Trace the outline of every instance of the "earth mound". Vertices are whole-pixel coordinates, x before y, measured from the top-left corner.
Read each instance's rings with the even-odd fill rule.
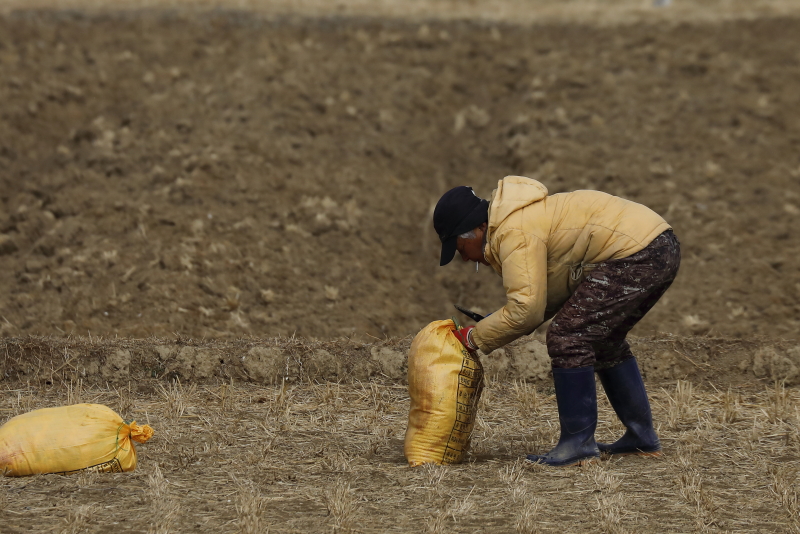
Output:
[[[24,383],[49,385],[81,382],[87,385],[104,386],[159,379],[197,383],[249,382],[274,385],[329,382],[348,383],[370,381],[405,384],[410,337],[365,343],[352,340],[312,341],[296,338],[242,338],[231,340],[196,340],[179,337],[172,340],[153,338],[142,340],[126,339],[29,337],[20,339],[8,338],[0,340],[0,379],[10,384]],[[766,339],[747,340],[664,335],[657,337],[630,339],[645,378],[649,384],[671,384],[681,380],[704,384],[748,386],[778,382],[788,385],[800,384],[800,344],[785,342],[776,343]],[[550,361],[543,339],[524,338],[488,355],[480,355],[488,382],[521,382],[551,386]]]

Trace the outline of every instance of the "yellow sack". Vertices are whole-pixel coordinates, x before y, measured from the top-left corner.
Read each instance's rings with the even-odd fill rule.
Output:
[[[483,386],[483,369],[479,360],[467,351],[453,333],[455,328],[452,320],[432,322],[417,334],[412,343],[408,361],[408,378],[410,401],[409,421],[405,437],[404,454],[411,466],[427,463],[452,464],[461,462],[468,448],[479,400]]]
[[[153,429],[147,425],[140,426],[133,422],[129,424],[108,407],[96,404],[77,404],[69,406],[36,410],[14,417],[0,428],[0,471],[9,476],[22,476],[49,473],[70,473],[85,469],[101,472],[114,472],[133,471],[136,466],[136,453],[132,440],[144,444],[153,434]]]

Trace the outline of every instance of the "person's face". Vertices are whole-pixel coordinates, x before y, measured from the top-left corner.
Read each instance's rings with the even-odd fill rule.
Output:
[[[464,262],[478,262],[485,265],[489,265],[484,256],[483,249],[483,238],[488,224],[484,222],[478,227],[474,229],[475,237],[469,239],[457,238],[457,250]]]

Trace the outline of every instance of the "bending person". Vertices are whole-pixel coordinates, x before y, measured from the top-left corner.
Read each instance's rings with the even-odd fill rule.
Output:
[[[438,201],[432,219],[442,244],[440,265],[449,264],[457,251],[465,262],[477,262],[492,267],[502,278],[507,297],[506,305],[478,323],[455,333],[467,349],[488,353],[532,331],[552,316],[546,340],[551,363],[561,428],[559,443],[546,454],[527,456],[530,461],[556,466],[572,465],[594,460],[601,453],[659,455],[661,446],[652,424],[651,410],[638,365],[626,339],[627,333],[656,303],[676,277],[680,262],[680,245],[669,224],[656,213],[643,205],[598,191],[578,191],[549,195],[545,186],[536,180],[512,175],[499,181],[489,201],[477,197],[470,187],[461,186],[448,191]],[[627,430],[614,444],[596,444],[594,434],[598,418],[594,375],[596,371],[615,411]]]

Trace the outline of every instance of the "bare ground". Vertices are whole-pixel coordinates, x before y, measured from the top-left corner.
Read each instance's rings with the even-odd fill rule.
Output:
[[[659,7],[657,0],[384,0],[340,0],[333,2],[326,0],[116,0],[112,2],[108,0],[0,0],[0,12],[18,10],[43,9],[78,10],[84,12],[103,12],[125,10],[139,11],[145,9],[206,11],[236,9],[267,16],[352,17],[414,21],[447,20],[475,20],[518,24],[563,23],[588,23],[592,25],[612,25],[648,22],[700,22],[713,24],[722,21],[771,17],[797,16],[800,12],[800,5],[793,0],[678,0],[670,1],[668,7]]]
[[[643,2],[536,2],[444,2],[369,2],[256,2],[224,4],[250,11],[220,11],[203,2],[158,3],[162,10],[140,10],[150,3],[43,2],[20,2],[0,1],[0,366],[0,422],[31,409],[84,401],[103,403],[156,429],[154,440],[139,447],[140,468],[129,474],[4,478],[0,484],[1,532],[313,532],[330,530],[364,532],[800,532],[797,489],[800,274],[796,228],[800,211],[800,25],[793,2],[677,2],[667,11]],[[634,345],[647,381],[665,454],[661,459],[611,458],[589,468],[547,469],[519,462],[523,454],[547,450],[557,439],[557,417],[540,333],[484,358],[489,375],[468,464],[408,470],[401,455],[408,403],[403,382],[409,337],[430,320],[451,316],[454,301],[488,313],[503,301],[498,278],[436,267],[436,242],[429,227],[430,207],[446,188],[466,182],[486,196],[498,178],[513,172],[539,177],[554,191],[594,187],[649,204],[673,223],[686,252],[677,283],[635,332]],[[603,398],[598,439],[612,439],[623,431]]]
[[[683,245],[684,260],[676,284],[634,332],[640,336],[663,332],[744,338],[755,334],[797,339],[800,287],[796,230],[800,214],[800,19],[770,18],[713,24],[635,25],[620,27],[556,24],[532,27],[474,21],[417,23],[391,19],[272,19],[245,12],[147,13],[15,12],[0,19],[0,235],[0,331],[1,335],[184,336],[199,338],[293,335],[311,338],[408,336],[430,321],[452,316],[454,301],[487,313],[504,303],[500,280],[485,269],[476,275],[462,264],[439,268],[429,211],[444,190],[467,183],[486,197],[504,174],[538,176],[552,192],[595,187],[649,205],[670,221]]]

